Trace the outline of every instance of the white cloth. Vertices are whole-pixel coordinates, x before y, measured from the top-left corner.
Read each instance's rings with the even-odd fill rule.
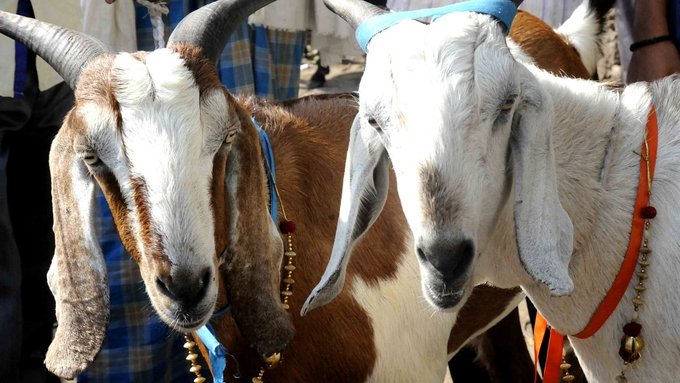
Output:
[[[302,31],[309,29],[309,0],[278,0],[262,8],[251,15],[248,20],[249,23],[258,26],[264,26],[268,28],[287,31],[291,32]]]
[[[137,50],[137,46],[135,22],[135,6],[133,1],[129,0],[121,0],[109,5],[103,0],[80,0],[80,4],[82,16],[82,31],[101,40],[111,48],[116,51],[133,52]]]
[[[108,5],[104,0],[31,0],[36,19],[90,34],[100,39],[114,49],[121,51],[136,51],[136,46],[135,10],[133,1],[123,0]],[[0,62],[0,96],[9,97],[14,97],[15,57],[15,41],[0,34],[0,54],[3,59]],[[60,75],[53,70],[50,65],[38,57],[36,61],[39,88],[42,92],[63,81]],[[18,0],[0,0],[0,10],[16,13]]]
[[[79,0],[31,0],[36,19],[77,30],[81,30],[79,4]],[[14,97],[15,55],[15,41],[3,35],[0,35],[0,70],[0,96],[9,97]],[[36,65],[40,90],[46,90],[64,80],[45,62],[39,58],[36,61]],[[12,13],[16,13],[18,0],[0,0],[0,10]]]
[[[322,61],[324,65],[340,63],[343,57],[362,56],[363,52],[358,45],[354,36],[354,29],[346,22],[341,18],[329,10],[324,4],[322,0],[313,0],[312,7],[312,13],[313,17],[312,24],[312,46],[320,51]]]

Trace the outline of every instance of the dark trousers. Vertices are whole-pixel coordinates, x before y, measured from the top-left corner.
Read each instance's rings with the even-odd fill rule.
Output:
[[[60,382],[55,377],[47,372],[43,363],[45,353],[51,340],[54,320],[54,300],[47,286],[46,274],[54,252],[50,184],[48,157],[51,142],[61,125],[65,115],[73,104],[73,94],[68,85],[61,83],[43,92],[38,90],[33,56],[28,58],[30,62],[23,99],[0,97],[0,382],[7,383]]]

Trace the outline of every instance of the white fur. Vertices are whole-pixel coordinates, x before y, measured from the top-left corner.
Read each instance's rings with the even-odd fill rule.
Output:
[[[574,11],[572,14],[556,31],[566,37],[576,49],[581,57],[582,61],[589,73],[594,74],[597,68],[597,62],[600,56],[600,52],[598,36],[600,29],[600,24],[594,11],[588,8],[590,0],[584,0]]]
[[[416,238],[441,232],[463,230],[474,239],[479,253],[467,289],[477,283],[489,282],[504,287],[521,285],[550,323],[560,331],[573,334],[583,329],[613,281],[626,249],[639,171],[639,153],[650,103],[653,98],[659,115],[660,143],[652,203],[659,211],[659,217],[652,222],[651,246],[655,249],[640,319],[646,344],[642,359],[627,374],[629,381],[675,382],[680,351],[680,295],[678,288],[680,242],[676,241],[680,220],[674,212],[680,210],[677,196],[680,191],[680,105],[680,80],[665,79],[649,89],[644,85],[631,86],[621,95],[589,81],[556,78],[530,65],[516,64],[505,44],[499,28],[489,17],[475,14],[451,14],[428,26],[404,22],[376,36],[371,42],[361,89],[361,113],[375,117],[382,129],[382,140],[392,159],[407,220]],[[570,296],[554,297],[544,284],[553,281],[556,266],[540,253],[522,259],[540,272],[531,278],[517,257],[511,176],[507,169],[512,121],[493,119],[494,104],[502,105],[505,92],[519,93],[512,114],[540,120],[524,122],[550,131],[554,154],[541,156],[555,162],[559,201],[574,224],[573,253],[567,269],[575,288]],[[590,381],[613,382],[624,364],[617,354],[623,326],[632,316],[632,287],[602,330],[588,340],[571,340]],[[457,219],[442,223],[426,222],[421,213],[418,168],[433,160],[443,171],[446,183],[462,204]],[[538,225],[536,240],[559,243],[559,233]],[[534,141],[530,137],[517,145],[537,145],[538,150],[550,140]],[[432,276],[427,267],[421,267],[425,284]],[[528,106],[550,113],[526,114]],[[521,219],[522,225],[537,225]]]
[[[377,358],[371,376],[366,380],[370,382],[426,382],[441,383],[444,378],[449,357],[447,350],[447,342],[456,318],[456,313],[435,312],[425,301],[419,288],[419,274],[417,262],[411,251],[401,255],[397,272],[393,278],[376,283],[361,280],[358,276],[352,282],[352,295],[366,312],[371,321]],[[408,238],[409,248],[413,247],[413,238]]]

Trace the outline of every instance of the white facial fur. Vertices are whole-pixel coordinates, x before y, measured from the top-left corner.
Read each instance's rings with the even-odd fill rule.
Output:
[[[375,129],[367,120],[373,117],[379,126],[380,136],[389,154],[397,176],[400,199],[416,242],[451,234],[472,240],[477,254],[490,236],[496,212],[508,193],[506,176],[507,150],[514,100],[519,95],[520,85],[514,74],[516,64],[510,55],[497,48],[506,44],[500,26],[489,22],[489,17],[470,13],[456,13],[442,17],[430,26],[414,22],[404,22],[377,35],[371,42],[366,68],[361,85],[361,112],[366,118],[362,129]],[[472,288],[469,282],[463,286],[442,286],[439,276],[427,262],[420,262],[425,296],[431,300],[438,294],[463,296]],[[472,270],[467,270],[468,281]]]
[[[202,96],[192,74],[179,54],[163,49],[148,54],[144,63],[126,53],[117,54],[113,64],[112,82],[122,121],[121,132],[116,131],[113,118],[93,105],[88,108],[88,138],[93,149],[118,182],[123,199],[128,209],[127,219],[141,255],[140,267],[152,304],[163,320],[182,329],[197,327],[206,321],[213,309],[217,293],[216,283],[214,225],[211,203],[211,186],[214,155],[224,142],[229,125],[227,100],[221,90],[206,91]],[[170,281],[191,277],[199,288],[207,282],[206,294],[191,308],[184,307],[160,292],[157,283],[158,274],[164,267],[169,274]],[[144,199],[144,212],[140,211],[139,198]],[[148,215],[149,222],[140,222],[140,217]],[[209,281],[200,279],[209,274]]]

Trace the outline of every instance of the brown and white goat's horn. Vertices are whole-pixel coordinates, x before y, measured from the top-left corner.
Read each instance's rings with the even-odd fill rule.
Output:
[[[0,12],[0,32],[24,44],[51,65],[74,90],[81,70],[91,59],[111,50],[102,42],[85,34],[62,27],[33,19],[5,12]]]
[[[364,21],[370,17],[386,13],[386,11],[374,5],[362,0],[323,0],[326,7],[346,21],[355,29]]]
[[[520,6],[523,1],[524,0],[513,0],[513,3],[518,7]]]
[[[184,18],[171,34],[168,41],[168,45],[185,42],[195,46],[202,47],[205,57],[216,62],[229,38],[241,21],[257,10],[274,1],[275,0],[222,0],[204,6],[192,12]]]

